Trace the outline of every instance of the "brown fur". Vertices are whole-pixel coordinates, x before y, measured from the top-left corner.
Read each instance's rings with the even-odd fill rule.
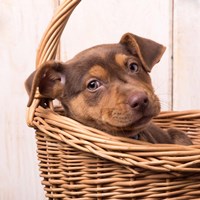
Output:
[[[118,135],[128,137],[132,137],[139,136],[139,139],[154,143],[174,143],[187,145],[192,144],[190,140],[184,133],[174,129],[170,129],[169,132],[164,131],[151,123],[152,118],[158,115],[160,111],[160,105],[158,97],[155,95],[149,74],[152,68],[160,59],[165,50],[165,47],[153,41],[128,33],[123,36],[118,44],[111,44],[95,46],[80,53],[72,59],[65,63],[50,61],[45,63],[26,80],[26,87],[30,97],[28,106],[31,105],[37,86],[41,94],[48,99],[59,99],[66,111],[66,115],[84,124],[107,132],[114,135]]]

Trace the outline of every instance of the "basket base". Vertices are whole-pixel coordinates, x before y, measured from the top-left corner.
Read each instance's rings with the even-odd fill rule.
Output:
[[[37,131],[36,135],[38,150],[39,165],[41,173],[41,177],[43,177],[42,183],[46,192],[46,196],[50,199],[78,199],[82,200],[95,199],[118,200],[127,199],[134,200],[149,199],[166,199],[170,200],[185,199],[198,199],[200,195],[200,173],[196,174],[164,173],[155,173],[154,171],[137,168],[132,169],[108,160],[100,158],[89,153],[82,152],[71,147],[66,144],[48,136],[46,134]],[[136,170],[138,173],[134,174]]]

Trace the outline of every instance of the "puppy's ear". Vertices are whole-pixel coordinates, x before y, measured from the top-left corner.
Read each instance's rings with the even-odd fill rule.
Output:
[[[64,89],[65,78],[63,74],[64,74],[64,65],[61,63],[53,61],[49,61],[45,63],[41,66],[41,67],[31,74],[27,80],[26,79],[25,86],[27,91],[29,95],[29,101],[27,106],[29,107],[32,103],[37,87],[39,90],[40,94],[46,98],[53,99],[61,97],[63,95]]]
[[[138,36],[130,33],[127,33],[123,35],[120,41],[120,43],[126,46],[130,52],[135,53],[135,50],[138,55],[144,67],[147,72],[150,72],[152,68],[155,64],[159,62],[166,48],[166,47],[151,40],[144,38]]]

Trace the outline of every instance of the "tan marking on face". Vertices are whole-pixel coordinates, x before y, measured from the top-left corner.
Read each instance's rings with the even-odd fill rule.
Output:
[[[101,107],[100,105],[92,106],[93,107],[88,106],[88,104],[83,95],[79,95],[78,97],[73,99],[69,104],[71,114],[70,117],[84,124],[85,125],[93,127],[101,130],[102,126],[104,127],[105,126],[103,122],[102,123]]]
[[[108,73],[104,68],[99,65],[95,65],[88,71],[90,72],[88,72],[90,76],[97,77],[101,79],[105,79],[108,78]]]
[[[127,56],[123,54],[116,54],[115,56],[115,60],[118,65],[122,67],[124,66],[125,62],[125,61],[127,58]]]

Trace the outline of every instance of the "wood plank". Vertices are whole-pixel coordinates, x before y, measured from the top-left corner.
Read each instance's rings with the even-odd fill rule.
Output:
[[[5,200],[37,200],[45,199],[44,196],[43,187],[40,182],[36,149],[36,143],[33,129],[27,127],[25,119],[26,111],[26,105],[28,98],[24,86],[24,81],[35,68],[35,62],[36,50],[40,39],[45,27],[52,15],[54,8],[54,1],[44,0],[31,0],[27,1],[21,0],[11,0],[13,1],[2,0],[0,8],[0,24],[1,28],[0,35],[0,58],[1,62],[0,73],[1,96],[0,101],[1,108],[0,121],[0,155],[1,159],[0,164],[0,177],[1,181],[0,188],[0,199]]]
[[[171,108],[171,38],[170,34],[171,28],[171,5],[170,1],[150,0],[117,0],[119,1],[113,0],[88,0],[81,2],[72,15],[63,34],[61,46],[62,46],[62,60],[65,61],[69,59],[82,50],[91,46],[104,43],[114,43],[118,42],[123,34],[127,32],[131,32],[141,36],[146,37],[161,43],[168,47],[160,63],[153,69],[152,76],[156,92],[160,97],[163,111]]]
[[[173,106],[175,110],[198,109],[200,108],[200,97],[199,93],[200,89],[200,83],[199,79],[200,75],[200,68],[199,64],[200,52],[200,43],[199,45],[200,37],[200,1],[189,1],[176,0],[174,7],[174,83],[173,100],[174,104]]]

